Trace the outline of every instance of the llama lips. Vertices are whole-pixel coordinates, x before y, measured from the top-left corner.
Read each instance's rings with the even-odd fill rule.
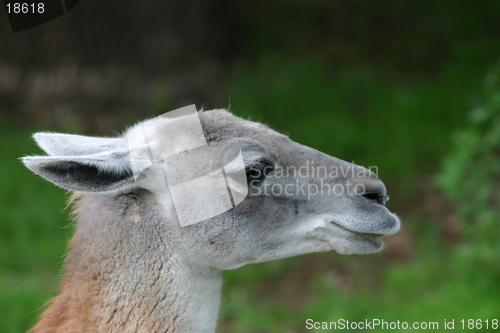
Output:
[[[331,221],[332,224],[340,229],[347,231],[350,237],[345,237],[354,243],[365,244],[361,246],[366,246],[366,244],[370,244],[366,247],[370,250],[363,253],[371,253],[380,251],[384,246],[383,237],[387,236],[379,233],[365,233],[354,231],[344,227],[337,223],[333,221]]]
[[[331,223],[338,227],[351,233],[365,237],[371,239],[378,239],[388,235],[389,234],[375,233],[367,233],[355,231],[345,227],[336,222],[332,221],[331,222]]]
[[[357,238],[361,238],[365,241],[367,241],[372,244],[375,248],[382,248],[384,244],[383,241],[383,235],[377,234],[366,234],[353,232],[353,234],[357,236]]]

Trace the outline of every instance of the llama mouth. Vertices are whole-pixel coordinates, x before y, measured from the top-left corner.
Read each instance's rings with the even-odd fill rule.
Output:
[[[332,221],[331,223],[336,226],[346,231],[352,235],[352,239],[356,242],[358,242],[369,243],[374,250],[376,252],[380,251],[384,246],[384,244],[383,237],[387,235],[385,235],[380,233],[364,233],[348,229]]]
[[[354,244],[357,249],[354,253],[373,253],[381,251],[384,247],[383,237],[387,235],[380,233],[360,232],[349,229],[339,224],[334,221],[329,222],[336,227],[345,231],[348,233],[348,237],[344,238]],[[362,248],[361,252],[357,251]]]
[[[331,221],[331,223],[340,228],[353,234],[358,235],[372,241],[380,241],[381,238],[388,235],[386,235],[381,233],[365,233],[352,230],[345,227],[333,221]]]
[[[361,233],[345,229],[346,230],[347,230],[354,235],[355,239],[370,243],[371,244],[375,247],[378,248],[382,248],[384,245],[383,239],[384,235],[380,234]]]

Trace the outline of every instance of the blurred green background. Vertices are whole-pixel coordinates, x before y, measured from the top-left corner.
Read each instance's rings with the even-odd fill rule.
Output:
[[[439,322],[441,333],[444,321],[455,320],[455,329],[461,329],[460,320],[465,319],[467,331],[495,331],[491,321],[500,319],[500,25],[500,1],[376,1],[280,0],[234,1],[201,0],[188,2],[170,1],[99,3],[82,1],[72,12],[50,23],[13,35],[4,12],[0,13],[0,136],[3,143],[0,185],[0,332],[23,332],[33,324],[43,303],[56,294],[66,243],[71,234],[69,211],[65,209],[66,192],[28,172],[17,159],[22,156],[41,153],[29,136],[35,131],[59,131],[95,135],[113,135],[138,120],[193,103],[208,108],[228,107],[238,115],[267,124],[290,135],[292,139],[348,161],[367,166],[376,166],[392,197],[387,206],[403,219],[403,231],[388,238],[384,253],[367,256],[343,256],[333,253],[313,254],[245,267],[224,273],[225,280],[219,332],[255,333],[270,332],[306,332],[306,319],[322,321],[379,319],[406,322]]]

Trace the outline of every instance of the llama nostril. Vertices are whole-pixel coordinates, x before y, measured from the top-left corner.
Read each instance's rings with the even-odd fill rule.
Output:
[[[382,205],[384,205],[388,198],[385,194],[377,192],[373,193],[366,193],[362,194],[362,197],[372,202]]]

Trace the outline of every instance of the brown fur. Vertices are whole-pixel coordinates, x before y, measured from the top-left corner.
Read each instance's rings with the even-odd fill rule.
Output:
[[[92,195],[75,194],[70,198],[70,202],[76,202],[74,213],[78,221],[75,233],[70,242],[70,250],[65,261],[65,274],[60,286],[60,294],[47,303],[39,321],[29,332],[34,333],[89,333],[166,332],[176,332],[172,324],[166,323],[157,310],[160,304],[159,300],[166,299],[166,295],[161,295],[162,285],[155,286],[164,264],[152,265],[157,270],[150,275],[156,276],[152,283],[148,284],[145,288],[137,287],[137,293],[133,293],[119,275],[115,275],[115,267],[125,267],[131,258],[126,255],[117,258],[116,254],[125,250],[119,243],[132,241],[125,236],[121,239],[111,236],[122,231],[115,231],[99,238],[98,230],[89,229],[89,225],[97,223],[108,228],[114,224],[101,221],[91,221],[96,215],[88,213]],[[134,216],[138,212],[133,196],[128,195],[115,198],[123,209],[121,216],[127,216],[126,220],[114,225],[137,225]],[[104,211],[100,216],[106,217],[109,212]],[[153,261],[158,259],[149,253]],[[104,251],[99,250],[105,242]]]

